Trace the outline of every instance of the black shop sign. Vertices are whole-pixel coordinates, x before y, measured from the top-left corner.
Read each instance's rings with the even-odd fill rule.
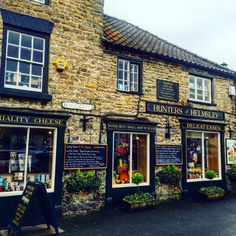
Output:
[[[106,168],[107,164],[107,145],[85,144],[66,144],[65,147],[65,151],[64,168],[65,170],[78,169],[78,168],[83,169],[102,169]]]
[[[157,80],[157,98],[162,100],[177,101],[175,102],[179,101],[179,84],[163,80]]]
[[[182,163],[181,146],[179,145],[156,145],[156,165],[181,165]]]
[[[12,218],[8,226],[8,233],[12,235],[20,235],[21,227],[26,224],[24,222],[28,220],[30,211],[36,206],[34,206],[35,202],[34,199],[36,198],[37,202],[41,208],[41,212],[48,227],[53,226],[57,235],[59,234],[57,224],[55,220],[55,218],[52,213],[52,209],[49,202],[47,194],[46,189],[43,183],[37,182],[28,182],[22,195]]]
[[[175,116],[188,117],[202,119],[219,120],[223,120],[225,119],[224,112],[219,111],[215,110],[209,110],[194,108],[185,106],[181,106],[168,104],[153,102],[147,102],[146,105],[146,111],[147,113],[158,114],[168,115]]]

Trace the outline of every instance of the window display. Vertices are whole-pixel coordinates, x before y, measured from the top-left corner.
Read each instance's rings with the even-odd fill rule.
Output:
[[[206,180],[205,175],[206,170],[214,170],[217,174],[216,178],[220,178],[221,174],[220,173],[220,158],[219,133],[202,132],[192,131],[187,131],[187,177],[188,181]]]
[[[119,187],[123,187],[133,185],[132,180],[132,174],[139,172],[144,175],[144,183],[148,183],[149,179],[148,174],[148,165],[149,167],[148,160],[149,162],[148,153],[148,140],[149,136],[146,134],[122,133],[114,133],[114,140],[113,163],[113,186]]]
[[[55,147],[55,129],[16,127],[10,127],[2,126],[0,129],[0,194],[4,192],[11,192],[22,191],[26,185],[27,181],[39,181],[45,184],[48,189],[53,189],[54,170],[53,165],[54,165]]]

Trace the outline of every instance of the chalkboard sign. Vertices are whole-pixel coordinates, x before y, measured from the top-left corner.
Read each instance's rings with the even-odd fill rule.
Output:
[[[18,205],[10,223],[8,226],[8,232],[9,234],[18,235],[21,230],[22,225],[24,224],[24,220],[26,219],[27,214],[30,210],[30,209],[34,208],[34,205],[32,205],[33,199],[36,198],[38,199],[38,203],[41,209],[46,223],[48,227],[52,226],[55,230],[56,234],[59,234],[57,224],[54,219],[48,199],[46,190],[44,184],[43,184],[39,182],[28,182],[24,191],[19,201]]]
[[[180,165],[182,164],[181,151],[181,146],[179,145],[156,145],[156,165],[172,165],[170,164]]]
[[[107,145],[82,144],[66,144],[65,147],[65,155],[64,168],[65,170],[76,169],[80,168],[81,169],[102,169],[106,168],[107,160]]]
[[[174,101],[179,101],[179,85],[180,84],[167,81],[161,80],[157,80],[157,97],[158,99]]]

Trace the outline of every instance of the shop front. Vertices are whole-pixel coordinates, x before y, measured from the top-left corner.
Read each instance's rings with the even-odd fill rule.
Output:
[[[66,120],[70,117],[66,114],[60,114],[45,112],[36,112],[27,110],[7,109],[1,109],[0,112],[0,209],[0,227],[7,226],[14,211],[21,195],[28,181],[35,181],[42,182],[45,186],[51,203],[54,208],[56,215],[60,216],[61,208],[62,171],[63,161],[63,152],[64,134],[66,126]],[[35,208],[31,209],[25,223],[28,225],[40,223],[41,220],[37,203]]]
[[[155,141],[156,123],[147,121],[131,120],[117,120],[107,119],[107,129],[108,151],[108,161],[106,185],[106,202],[107,206],[116,205],[121,203],[122,199],[125,195],[137,192],[137,186],[132,181],[132,175],[137,172],[142,174],[145,178],[139,187],[141,191],[149,192],[155,195],[155,161],[154,157],[155,149]]]
[[[197,121],[189,120],[187,121],[182,121],[181,125],[182,129],[182,135],[184,155],[183,162],[183,186],[184,192],[188,195],[193,195],[198,191],[200,187],[208,186],[212,183],[221,187],[226,188],[225,171],[225,161],[224,140],[225,124],[218,122],[208,122],[199,120]],[[214,170],[216,173],[216,177],[211,181],[207,180],[205,172],[209,170]]]

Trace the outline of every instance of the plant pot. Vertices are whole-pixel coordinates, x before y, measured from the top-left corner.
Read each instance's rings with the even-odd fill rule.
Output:
[[[142,210],[151,209],[156,205],[156,200],[148,200],[146,201],[140,201],[130,202],[124,201],[125,206],[125,210],[129,211],[130,212],[138,210]]]
[[[224,194],[214,193],[215,194],[211,194],[205,195],[206,194],[201,194],[201,199],[205,201],[210,201],[223,200],[224,198]]]

